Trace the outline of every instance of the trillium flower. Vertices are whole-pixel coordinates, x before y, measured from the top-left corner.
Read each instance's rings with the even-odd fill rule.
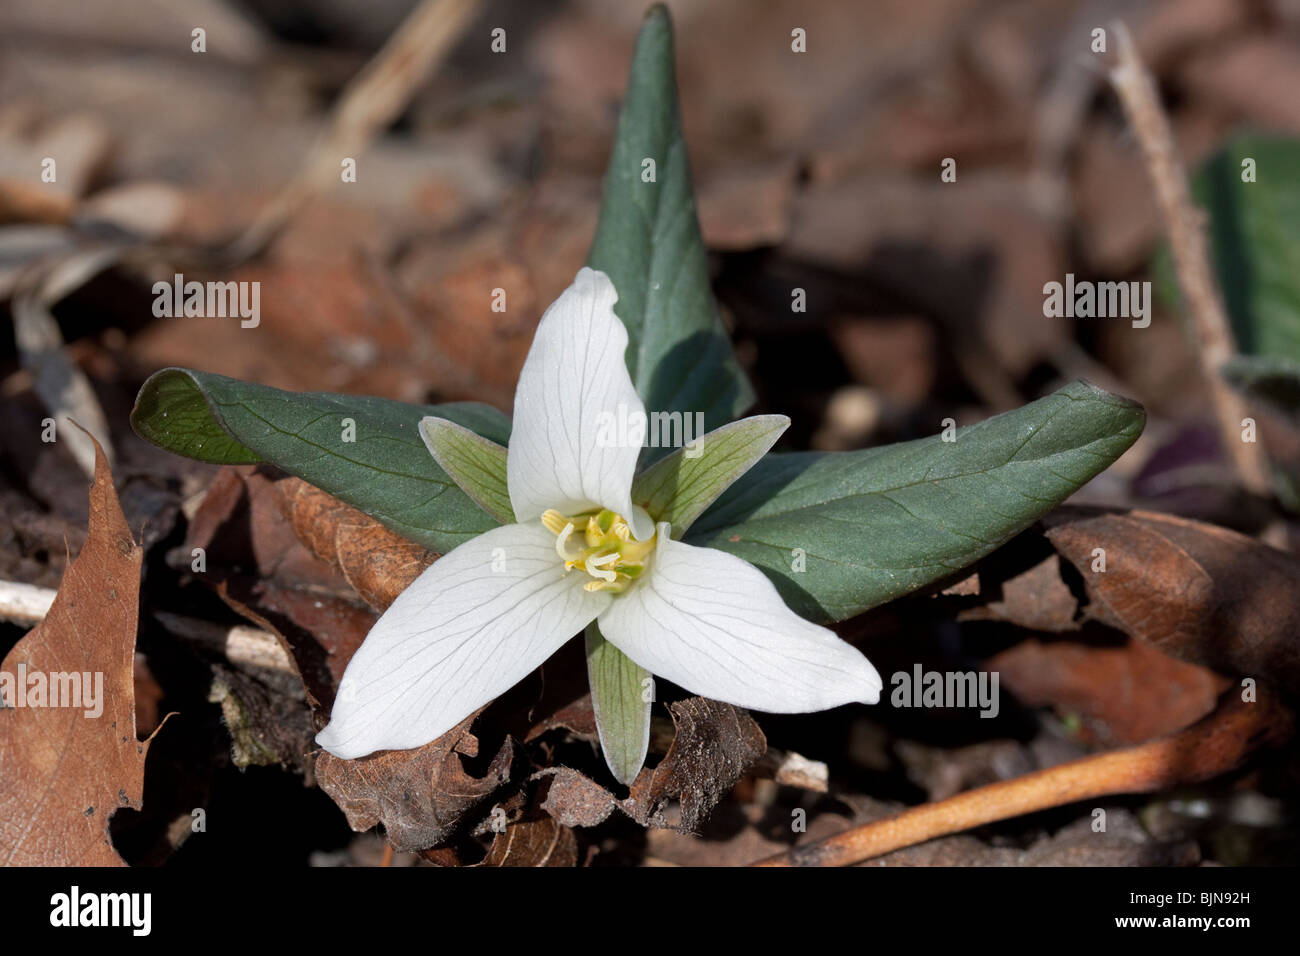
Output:
[[[795,615],[762,572],[734,555],[674,540],[672,527],[632,503],[632,487],[641,446],[608,441],[608,422],[615,413],[645,416],[625,363],[628,334],[613,310],[618,294],[607,275],[585,267],[541,320],[518,382],[506,467],[508,494],[516,521],[479,535],[442,556],[401,593],[373,628],[346,668],[329,724],[315,739],[339,758],[357,758],[378,750],[411,749],[434,740],[522,679],[594,620],[606,640],[641,667],[696,694],[759,711],[786,713],[818,711],[850,702],[876,703],[882,684],[867,658],[831,631]]]

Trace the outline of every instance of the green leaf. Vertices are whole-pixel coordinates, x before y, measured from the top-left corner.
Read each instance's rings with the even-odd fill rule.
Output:
[[[649,411],[703,412],[708,430],[740,416],[754,401],[754,392],[737,361],[711,291],[708,261],[695,210],[687,153],[681,130],[675,78],[672,27],[667,9],[658,4],[648,12],[638,38],[615,142],[605,177],[601,213],[587,264],[610,275],[619,297],[615,310],[628,329],[629,339],[626,360],[634,385]],[[654,161],[654,182],[645,182],[646,160]],[[643,462],[660,456],[659,449],[645,449]]]
[[[1228,382],[1246,396],[1290,417],[1294,421],[1300,424],[1300,363],[1286,358],[1262,356],[1237,356],[1225,364],[1220,371]]]
[[[742,477],[696,524],[686,540],[733,553],[765,571],[794,610],[814,620],[842,620],[958,571],[1000,546],[1104,469],[1136,440],[1146,419],[1141,406],[1081,381],[1024,407],[958,431],[956,442],[943,442],[941,436],[855,452],[769,455]]]
[[[510,426],[507,417],[487,406],[466,402],[422,407],[374,397],[321,393],[293,393],[200,371],[172,368],[155,373],[142,387],[130,419],[138,435],[163,448],[198,460],[223,464],[269,462],[375,517],[393,531],[441,553],[499,524],[463,492],[436,463],[419,435],[419,423],[426,415],[450,419],[494,441],[507,441]],[[354,441],[345,440],[345,418],[355,422]]]
[[[633,781],[642,767],[648,749],[652,695],[645,692],[653,687],[651,675],[604,638],[595,621],[585,631],[586,651],[593,708],[602,749],[608,766],[616,779],[626,785]]]
[[[634,482],[632,494],[633,503],[641,506],[657,521],[669,521],[672,525],[672,538],[680,539],[700,515],[729,487],[766,454],[791,422],[783,415],[752,416],[726,425],[701,437],[694,446],[681,447],[638,476]]]
[[[1241,353],[1282,357],[1300,361],[1300,141],[1259,135],[1237,137],[1203,166],[1194,179],[1193,193],[1209,214],[1213,260]],[[1254,160],[1256,182],[1242,182],[1244,159]]]
[[[506,447],[483,437],[453,421],[427,416],[420,423],[420,434],[437,464],[451,477],[465,494],[501,523],[514,523],[515,518],[508,490]]]

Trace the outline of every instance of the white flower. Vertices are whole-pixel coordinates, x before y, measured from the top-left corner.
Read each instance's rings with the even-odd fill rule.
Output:
[[[864,656],[829,630],[793,614],[764,574],[734,555],[677,541],[630,499],[639,447],[614,447],[596,437],[602,421],[620,407],[645,413],[624,362],[628,333],[612,309],[618,297],[607,275],[585,268],[542,318],[518,382],[507,462],[508,491],[517,522],[478,535],[436,561],[400,595],[373,628],[346,668],[328,726],[315,739],[339,758],[356,758],[378,750],[414,748],[430,742],[522,679],[594,619],[605,638],[636,663],[698,695],[761,711],[788,713],[815,711],[854,701],[876,703],[882,680]]]

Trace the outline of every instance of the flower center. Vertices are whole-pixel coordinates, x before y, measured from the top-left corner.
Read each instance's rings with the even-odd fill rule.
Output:
[[[607,509],[569,517],[554,509],[545,511],[541,519],[545,527],[557,536],[556,552],[564,562],[566,575],[572,569],[580,569],[593,578],[583,585],[586,591],[606,590],[620,594],[644,572],[647,559],[655,546],[655,534],[645,541],[636,541],[627,520],[621,515]]]

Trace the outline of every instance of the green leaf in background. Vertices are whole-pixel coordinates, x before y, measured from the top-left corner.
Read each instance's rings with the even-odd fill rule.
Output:
[[[956,442],[943,442],[940,436],[856,452],[769,454],[737,482],[700,519],[685,540],[733,553],[764,570],[793,609],[812,620],[839,621],[947,576],[985,556],[1055,506],[1117,459],[1139,436],[1146,418],[1140,405],[1079,381],[1031,404],[958,431]]]
[[[679,540],[693,523],[722,493],[766,454],[789,425],[789,418],[782,415],[766,415],[747,418],[724,426],[700,437],[695,458],[689,446],[677,450],[637,476],[633,484],[632,503],[642,506],[657,521],[669,521],[672,525],[672,537]]]
[[[514,523],[515,518],[508,490],[507,465],[507,449],[454,422],[442,418],[426,417],[420,421],[420,434],[437,464],[452,478],[465,494],[501,523]]]
[[[1245,354],[1288,358],[1300,363],[1300,141],[1260,135],[1248,135],[1235,138],[1202,167],[1193,180],[1193,195],[1208,213],[1213,260],[1240,352]],[[1244,159],[1253,160],[1255,182],[1242,182]]]
[[[1288,358],[1267,356],[1237,356],[1223,366],[1221,372],[1226,381],[1249,398],[1258,401],[1291,418],[1293,422],[1300,425],[1300,363]]]
[[[648,749],[652,696],[645,691],[654,686],[646,680],[652,680],[650,673],[637,665],[603,637],[595,621],[585,631],[586,651],[592,703],[602,750],[611,772],[620,783],[630,784],[642,767]]]
[[[613,150],[604,181],[602,209],[587,264],[610,275],[619,296],[615,310],[629,331],[626,361],[634,384],[648,411],[703,412],[707,431],[740,416],[755,400],[752,388],[738,363],[712,294],[707,257],[695,211],[687,153],[680,126],[671,21],[667,9],[658,4],[649,11],[639,35]],[[642,461],[658,457],[661,450],[646,448]]]
[[[499,524],[455,484],[433,459],[419,434],[419,421],[429,415],[454,421],[493,441],[507,441],[510,421],[497,410],[473,402],[421,407],[381,398],[324,393],[294,393],[199,371],[173,368],[154,373],[141,389],[130,419],[137,434],[164,449],[199,460],[221,464],[271,463],[375,517],[393,531],[441,553]],[[355,441],[345,441],[345,418],[355,423]]]

